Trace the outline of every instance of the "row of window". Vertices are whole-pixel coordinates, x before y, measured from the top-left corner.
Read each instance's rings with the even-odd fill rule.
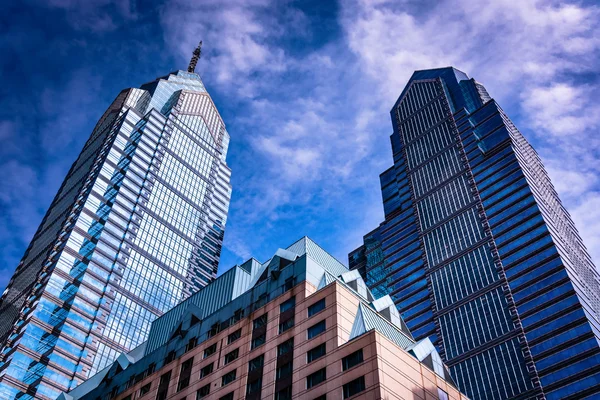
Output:
[[[189,387],[193,362],[193,356],[182,363],[177,392]],[[313,338],[326,330],[326,324],[323,320],[308,328],[308,339]],[[312,316],[323,310],[326,305],[324,298],[308,307],[308,317]],[[293,337],[278,346],[278,357],[283,355],[293,350]],[[262,367],[264,362],[264,355],[260,355],[249,362],[249,372]],[[239,358],[239,347],[224,355],[224,366]],[[267,325],[268,315],[264,314],[253,320],[253,329],[255,330]],[[277,369],[277,379],[292,373],[292,363],[290,362]],[[221,385],[225,386],[236,379],[237,370],[233,370],[223,375]],[[280,312],[282,313],[295,307],[295,296],[280,304]],[[214,361],[200,369],[200,380],[214,371]],[[293,316],[280,324],[280,333],[284,332],[295,325]],[[262,378],[248,383],[248,394],[260,389],[262,382]],[[251,350],[266,342],[265,333],[252,339]],[[241,328],[228,335],[227,341],[228,345],[241,338]],[[203,358],[207,358],[217,351],[217,342],[204,349]],[[210,384],[201,388],[197,393],[197,400],[206,396],[210,393]],[[140,397],[151,391],[149,383],[141,388],[139,393]],[[193,337],[186,347],[186,352],[194,348],[198,341]],[[320,355],[313,351],[311,356],[313,360],[325,354],[325,346],[323,343]],[[171,362],[175,359],[176,354],[173,350],[167,355],[166,363]]]

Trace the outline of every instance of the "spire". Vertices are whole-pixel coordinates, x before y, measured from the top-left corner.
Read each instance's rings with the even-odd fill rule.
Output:
[[[188,67],[188,72],[192,73],[195,72],[195,69],[198,61],[201,56],[201,53],[202,41],[200,41],[198,46],[194,51]]]

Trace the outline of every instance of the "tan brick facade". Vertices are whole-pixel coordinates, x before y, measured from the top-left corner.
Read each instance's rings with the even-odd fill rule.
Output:
[[[404,350],[374,329],[348,342],[360,300],[352,291],[337,281],[318,291],[311,283],[303,281],[286,293],[268,303],[234,325],[195,347],[119,395],[118,400],[156,399],[161,376],[170,371],[171,375],[166,399],[195,400],[200,389],[210,384],[210,393],[201,399],[218,400],[232,393],[232,399],[277,399],[276,389],[285,392],[290,384],[293,399],[317,399],[324,395],[329,399],[342,399],[352,393],[343,386],[356,379],[364,378],[364,390],[347,398],[356,399],[421,399],[425,400],[442,398],[438,388],[447,393],[449,399],[456,400],[467,399],[458,391]],[[291,374],[276,381],[277,368],[285,357],[292,359],[289,354],[278,357],[278,346],[293,337],[293,366]],[[247,383],[256,379],[256,370],[252,373],[249,381],[249,361],[264,354],[260,391],[260,395],[256,392],[247,395]],[[253,320],[267,313],[266,343],[251,349]],[[293,312],[288,310],[284,315],[294,314],[294,326],[280,334],[280,305],[295,296],[295,307]],[[188,386],[178,391],[182,364],[193,357],[193,362]],[[362,349],[362,362],[342,371],[342,358]],[[326,379],[307,390],[307,376],[326,368]],[[307,352],[323,343],[326,347],[326,354],[307,364]],[[308,339],[308,329],[324,319],[326,329],[311,339]],[[325,308],[308,318],[308,307],[325,298]],[[239,348],[239,357],[224,366],[225,355]],[[236,370],[236,378],[228,384],[222,385],[223,376]],[[200,379],[200,370],[210,364],[214,365],[212,373]],[[228,344],[228,336],[240,329],[242,337]],[[218,349],[212,354],[204,358],[204,350],[215,343]],[[150,390],[140,397],[140,389],[150,384]],[[359,385],[355,389],[360,390],[363,386]]]

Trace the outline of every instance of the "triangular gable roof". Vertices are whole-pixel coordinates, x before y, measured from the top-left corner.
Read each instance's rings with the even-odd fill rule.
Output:
[[[329,272],[325,271],[318,286],[317,290],[319,290],[334,282],[338,280],[332,275]]]
[[[373,309],[361,302],[359,306],[355,320],[351,331],[350,340],[372,329],[376,330],[398,345],[400,348],[407,349],[414,345],[414,341],[397,327],[376,313]]]

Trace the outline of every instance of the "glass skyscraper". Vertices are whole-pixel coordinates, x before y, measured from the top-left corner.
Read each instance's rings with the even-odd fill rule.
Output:
[[[60,392],[70,389],[110,363],[120,354],[130,350],[146,340],[152,321],[216,278],[231,192],[230,171],[226,163],[229,135],[217,110],[194,67],[199,55],[198,48],[187,71],[177,71],[137,88],[123,90],[102,116],[64,181],[2,296],[0,306],[0,399],[56,398]]]
[[[453,67],[415,72],[391,111],[393,130],[391,138],[394,165],[380,176],[385,218],[379,227],[364,237],[364,245],[349,254],[350,267],[359,270],[376,297],[390,294],[416,340],[431,337],[461,390],[473,399],[576,399],[600,397],[600,277],[568,213],[562,205],[536,152],[481,84]]]

